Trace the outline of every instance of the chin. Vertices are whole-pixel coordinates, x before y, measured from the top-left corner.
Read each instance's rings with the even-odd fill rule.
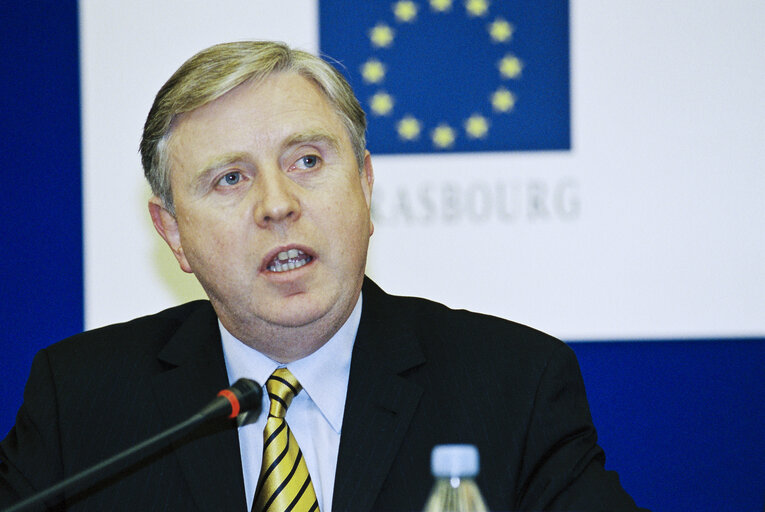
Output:
[[[320,307],[315,304],[307,304],[303,301],[296,301],[297,303],[288,304],[275,308],[266,314],[262,316],[268,323],[279,326],[296,328],[306,326],[318,321],[328,315],[331,308],[327,307]]]

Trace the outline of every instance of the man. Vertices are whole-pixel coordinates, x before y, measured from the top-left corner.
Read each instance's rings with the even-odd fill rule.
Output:
[[[390,297],[363,275],[372,226],[370,208],[374,177],[370,154],[365,148],[365,116],[344,78],[322,60],[271,42],[245,42],[214,46],[189,59],[160,90],[146,122],[141,147],[143,165],[154,194],[148,205],[152,221],[185,272],[193,272],[210,297],[151,316],[81,334],[41,351],[35,359],[16,426],[0,446],[0,504],[5,505],[63,479],[184,419],[205,404],[219,389],[244,376],[268,385],[261,415],[217,422],[93,487],[65,496],[60,510],[282,510],[294,502],[300,510],[417,510],[423,507],[431,484],[429,457],[433,445],[458,442],[477,445],[481,458],[479,485],[491,510],[637,510],[613,473],[605,471],[575,358],[565,345],[537,331],[503,320],[451,309],[422,299]],[[278,459],[268,452],[278,445]],[[290,462],[282,477],[282,460]]]

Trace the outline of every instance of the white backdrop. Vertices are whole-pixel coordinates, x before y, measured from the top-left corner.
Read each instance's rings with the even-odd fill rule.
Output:
[[[375,227],[367,273],[389,292],[425,296],[448,304],[502,316],[533,325],[566,340],[765,336],[765,124],[765,3],[758,0],[688,0],[629,2],[571,1],[571,75],[572,147],[570,151],[375,157]],[[315,53],[319,49],[316,1],[152,1],[108,2],[80,0],[82,82],[86,296],[87,329],[157,311],[204,294],[192,276],[184,275],[153,229],[145,206],[150,193],[143,179],[137,148],[142,126],[156,91],[180,64],[198,50],[219,42],[243,39],[278,39]]]

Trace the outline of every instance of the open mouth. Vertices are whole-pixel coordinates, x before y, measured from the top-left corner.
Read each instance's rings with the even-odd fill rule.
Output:
[[[301,267],[312,261],[312,257],[301,250],[293,248],[286,251],[279,252],[270,263],[266,267],[268,271],[278,273],[296,269]]]

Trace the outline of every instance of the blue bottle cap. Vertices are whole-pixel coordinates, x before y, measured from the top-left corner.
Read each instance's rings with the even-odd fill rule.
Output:
[[[464,478],[471,478],[476,476],[479,471],[479,454],[477,449],[474,445],[462,444],[451,444],[449,445],[438,445],[433,448],[431,456],[431,466],[432,474],[438,478],[449,478],[453,477]]]

